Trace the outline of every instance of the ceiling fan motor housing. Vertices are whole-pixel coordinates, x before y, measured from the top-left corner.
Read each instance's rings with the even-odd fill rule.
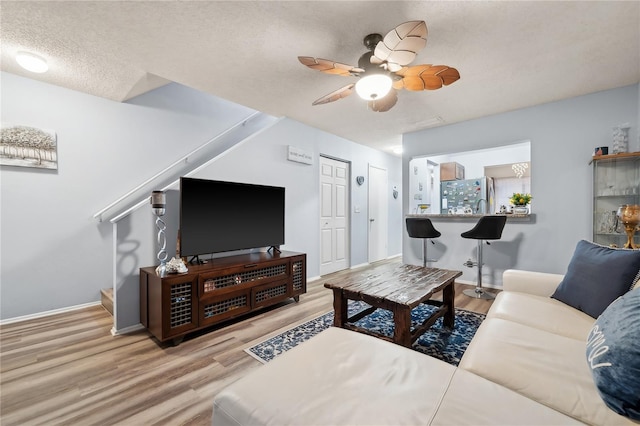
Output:
[[[363,42],[364,46],[369,50],[372,52],[374,51],[378,43],[383,40],[382,34],[374,33],[368,35],[364,37]]]

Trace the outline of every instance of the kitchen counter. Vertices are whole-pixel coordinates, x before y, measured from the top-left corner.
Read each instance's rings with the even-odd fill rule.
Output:
[[[427,218],[433,221],[440,220],[453,221],[460,220],[464,221],[469,220],[477,221],[481,217],[490,215],[484,214],[408,214],[404,217],[411,218]],[[535,214],[505,214],[501,216],[506,216],[508,222],[535,222]]]

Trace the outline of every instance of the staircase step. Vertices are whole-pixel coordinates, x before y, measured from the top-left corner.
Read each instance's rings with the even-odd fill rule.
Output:
[[[112,287],[107,289],[102,289],[101,292],[101,302],[104,308],[112,315],[113,315],[113,291]]]

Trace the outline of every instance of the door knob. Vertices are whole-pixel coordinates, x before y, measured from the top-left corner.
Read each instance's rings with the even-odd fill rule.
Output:
[[[368,220],[370,220],[370,222],[372,222],[376,220],[372,218]]]

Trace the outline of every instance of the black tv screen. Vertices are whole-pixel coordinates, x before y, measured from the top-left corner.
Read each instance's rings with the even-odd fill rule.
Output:
[[[180,185],[180,256],[184,257],[238,250],[284,245],[285,195],[285,188],[279,187],[248,184],[181,177]]]

